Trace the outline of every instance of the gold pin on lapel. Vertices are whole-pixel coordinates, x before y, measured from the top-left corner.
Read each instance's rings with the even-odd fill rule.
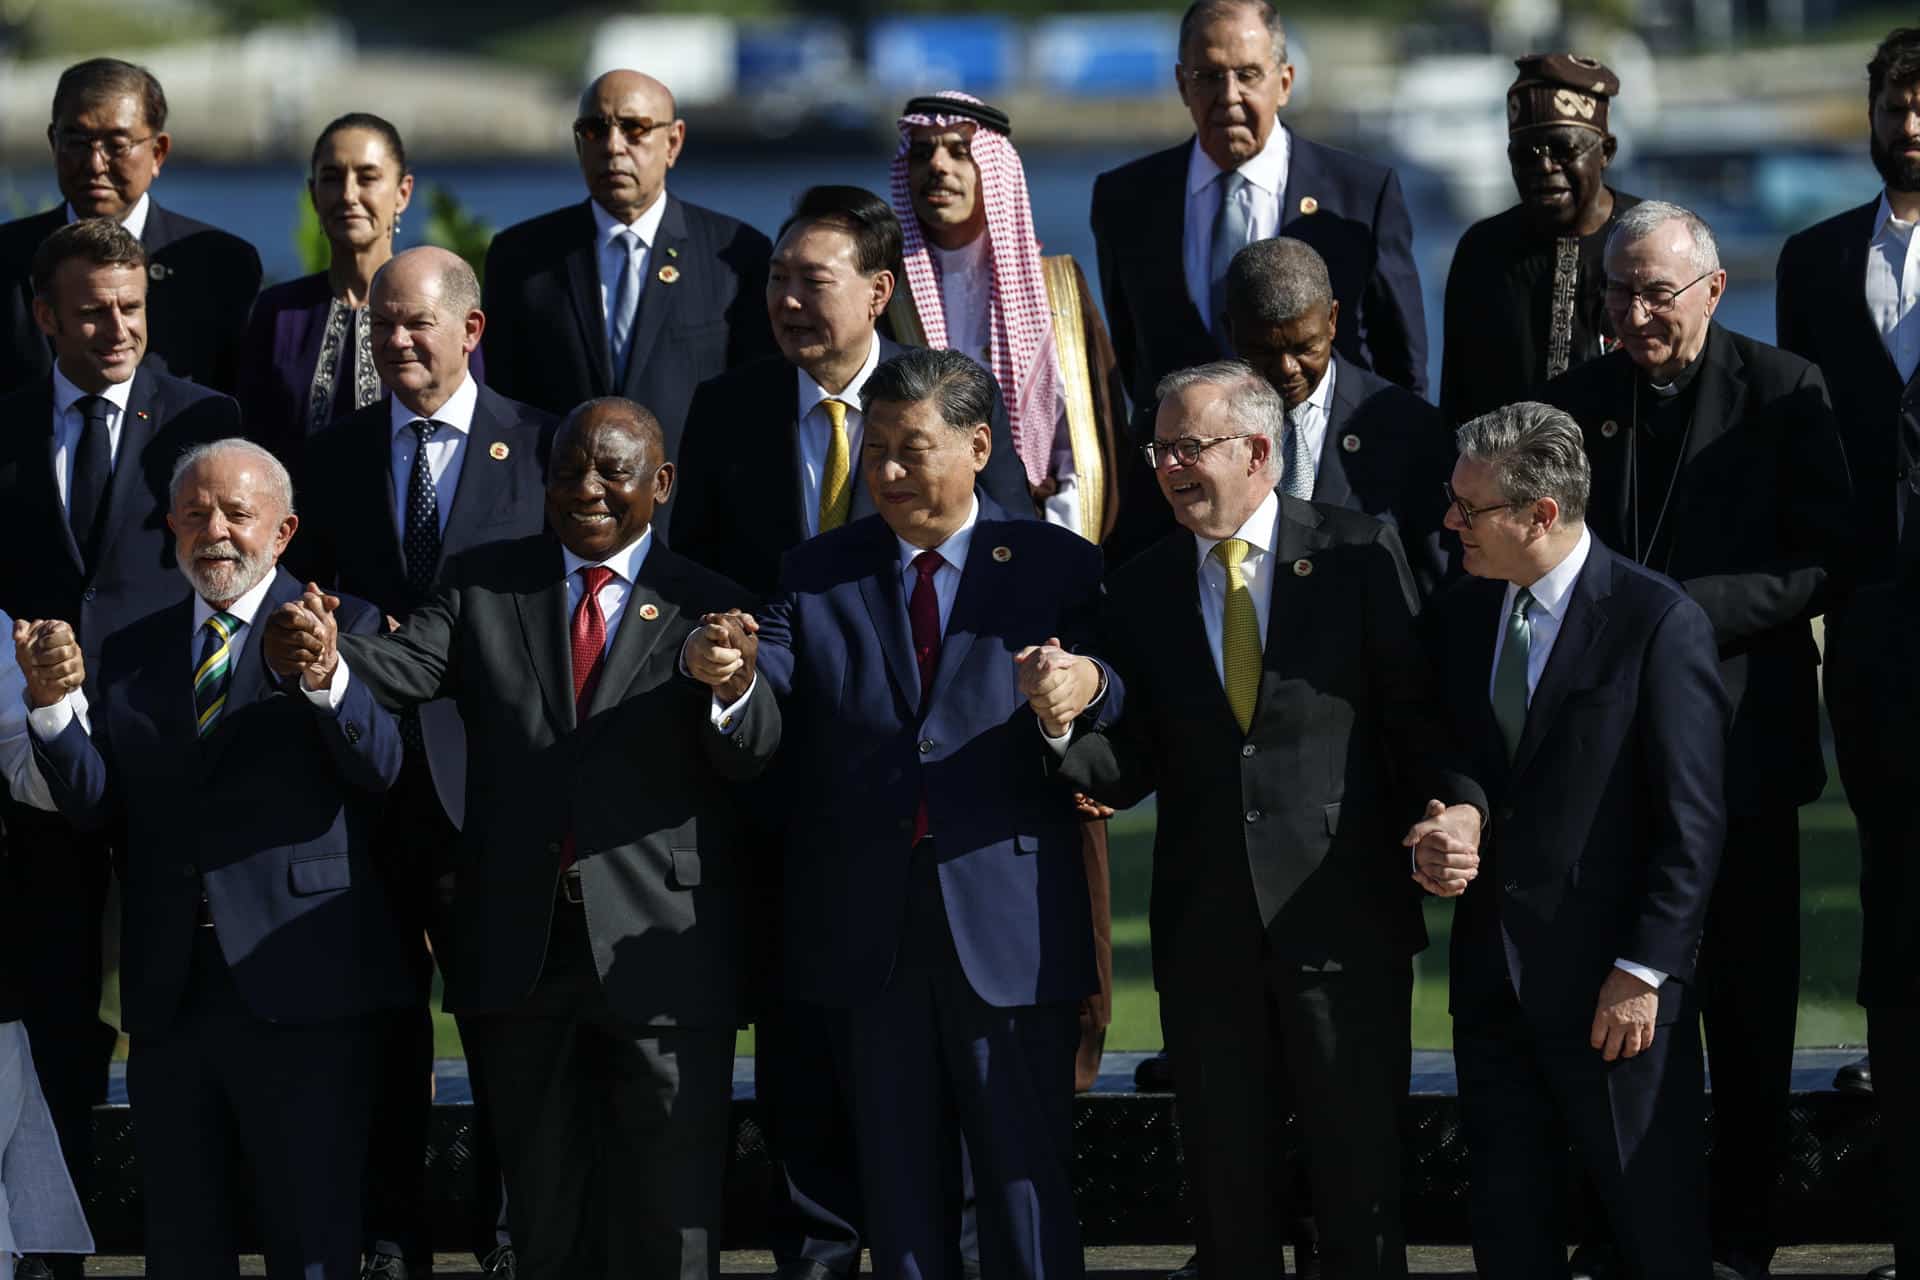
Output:
[[[1299,203],[1299,212],[1304,215],[1311,215],[1317,212],[1320,203],[1314,196],[1303,196]]]
[[[1362,445],[1359,435],[1352,433],[1348,433],[1341,439],[1341,446],[1344,451],[1350,453],[1357,453]]]
[[[678,249],[672,246],[666,246],[666,252],[669,257],[678,257]]]
[[[652,602],[642,603],[638,610],[638,614],[642,619],[650,621],[657,619],[659,615],[659,609]]]
[[[1306,558],[1295,559],[1292,565],[1292,569],[1295,575],[1301,577],[1311,576],[1313,569],[1312,562]]]
[[[1006,563],[1012,559],[1013,553],[1010,547],[1003,545],[993,547],[991,554],[993,559],[999,563]]]
[[[680,273],[677,267],[671,264],[662,266],[657,273],[657,279],[664,284],[673,284],[680,278]]]
[[[490,447],[488,456],[497,461],[506,460],[510,454],[510,447],[505,442],[495,442]]]
[[[1616,420],[1604,420],[1600,427],[1600,433],[1603,438],[1612,439],[1617,433],[1619,428]]]

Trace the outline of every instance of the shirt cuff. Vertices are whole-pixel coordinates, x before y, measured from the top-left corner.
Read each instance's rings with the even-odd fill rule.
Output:
[[[50,741],[60,735],[74,719],[74,710],[71,693],[55,703],[42,707],[29,709],[27,717],[29,726],[34,736],[44,742]]]
[[[346,661],[342,657],[336,665],[328,685],[318,690],[308,689],[302,677],[295,677],[299,682],[299,689],[308,702],[318,710],[336,715],[350,683],[350,675]]]
[[[730,732],[734,722],[752,696],[757,684],[757,672],[745,694],[730,704],[721,705],[718,694],[713,696],[710,712],[710,722],[715,729],[722,733]]]
[[[1057,737],[1049,735],[1039,723],[1036,716],[1036,725],[1044,741],[1057,757],[1064,757],[1072,738],[1074,725],[1070,723],[1065,733]],[[1095,660],[1100,682],[1095,694],[1082,713],[1082,717],[1100,705],[1108,690],[1107,672],[1104,665]]]
[[[1616,959],[1614,967],[1639,979],[1656,989],[1663,985],[1669,975],[1658,970],[1623,959]]]

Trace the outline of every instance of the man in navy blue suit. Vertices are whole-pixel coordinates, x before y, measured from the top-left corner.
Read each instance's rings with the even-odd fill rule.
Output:
[[[958,1276],[963,1134],[976,1188],[981,1273],[997,1277],[1078,1277],[1083,1269],[1070,1180],[1070,1116],[1080,1001],[1097,989],[1090,908],[1075,811],[1048,777],[1046,729],[1061,739],[1105,677],[1099,665],[1066,652],[1091,624],[1102,564],[1098,550],[1064,529],[1009,516],[975,488],[991,449],[992,381],[984,370],[956,351],[910,350],[880,365],[864,385],[861,468],[878,512],[796,547],[786,556],[779,593],[760,625],[758,667],[781,696],[790,758],[784,904],[787,993],[831,1010],[842,1021],[868,1233],[879,1276]],[[1118,713],[1123,691],[1108,679],[1099,714]]]
[[[1677,584],[1607,549],[1584,523],[1591,479],[1581,428],[1569,415],[1544,405],[1521,402],[1462,426],[1447,524],[1462,540],[1468,580],[1442,596],[1426,618],[1437,674],[1494,811],[1477,880],[1462,897],[1452,935],[1451,999],[1462,1110],[1470,1154],[1472,1235],[1478,1272],[1492,1280],[1529,1280],[1566,1273],[1565,1228],[1555,1208],[1568,1147],[1597,1194],[1630,1276],[1697,1280],[1711,1273],[1702,1131],[1704,1098],[1695,962],[1725,834],[1724,766],[1730,711],[1709,616]]]
[[[255,1188],[270,1276],[350,1280],[358,1270],[373,1012],[405,1001],[409,989],[397,931],[367,851],[378,802],[401,768],[397,723],[363,687],[303,696],[280,685],[263,662],[258,621],[302,594],[300,584],[276,564],[297,525],[288,473],[261,447],[231,438],[190,449],[173,469],[169,522],[191,593],[111,634],[101,646],[91,713],[80,690],[87,666],[69,623],[22,620],[15,628],[37,758],[60,810],[84,827],[126,824],[123,1009],[134,1046],[128,1075],[143,1183],[148,1276],[185,1280],[238,1276],[236,1203]],[[341,605],[341,626],[366,634],[381,623],[377,609],[351,600]]]

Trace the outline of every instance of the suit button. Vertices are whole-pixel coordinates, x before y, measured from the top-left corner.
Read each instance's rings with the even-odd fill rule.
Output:
[[[1256,823],[1261,819],[1262,815],[1260,811],[1256,809],[1251,809],[1245,812],[1245,821],[1250,824]]]
[[[356,724],[352,722],[348,722],[344,728],[344,733],[347,740],[350,744],[357,743],[360,734]]]
[[[747,745],[743,734],[734,736],[733,742],[737,749],[745,749]]]
[[[96,597],[97,592],[95,588],[88,587],[83,593],[83,601],[88,602],[92,602]]]
[[[934,749],[936,744],[930,739],[924,739],[918,745],[918,750],[920,754],[925,755],[931,753]]]
[[[1511,879],[1504,882],[1503,887],[1504,891],[1510,894],[1517,892],[1520,886],[1517,881]]]
[[[1241,755],[1245,758],[1252,758],[1256,753],[1256,748],[1250,744],[1242,746]]]

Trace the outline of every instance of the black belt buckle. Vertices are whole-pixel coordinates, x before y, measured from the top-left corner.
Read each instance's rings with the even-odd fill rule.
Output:
[[[558,900],[571,905],[579,906],[584,904],[580,872],[576,866],[563,871],[558,884]]]

